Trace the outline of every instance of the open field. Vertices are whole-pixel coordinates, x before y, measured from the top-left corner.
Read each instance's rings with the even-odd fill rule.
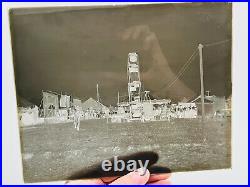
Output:
[[[231,165],[231,118],[216,120],[212,119],[208,120],[202,125],[198,119],[187,120],[177,119],[171,122],[162,121],[160,122],[138,123],[108,123],[104,120],[97,120],[81,121],[80,131],[75,130],[72,123],[56,124],[52,125],[46,124],[38,126],[27,127],[21,128],[21,134],[24,175],[25,182],[34,182],[58,180],[64,179],[74,172],[78,170],[107,158],[117,155],[124,155],[140,151],[154,151],[158,153],[160,157],[158,164],[168,167],[173,171],[184,171],[191,170],[212,169],[229,168]]]

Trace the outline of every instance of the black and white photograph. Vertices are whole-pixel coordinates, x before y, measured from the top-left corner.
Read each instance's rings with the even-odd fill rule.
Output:
[[[82,178],[111,177],[113,171],[117,176],[140,168],[148,169],[150,173],[168,173],[222,169],[231,168],[231,119],[233,112],[231,105],[232,95],[232,3],[161,3],[155,4],[47,7],[31,8],[12,8],[9,13],[18,118],[20,135],[23,176],[26,183],[42,182],[78,179]],[[123,161],[129,160],[133,162],[115,165],[119,158]],[[111,161],[103,164],[102,160]]]

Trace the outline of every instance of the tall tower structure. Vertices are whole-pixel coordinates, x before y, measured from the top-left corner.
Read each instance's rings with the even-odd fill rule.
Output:
[[[134,103],[139,103],[141,100],[141,85],[140,74],[139,61],[139,57],[137,53],[133,52],[128,54],[127,74],[128,78],[128,89],[129,103],[133,102]]]
[[[130,116],[130,120],[141,120],[142,118],[142,112],[143,112],[141,96],[141,85],[140,74],[139,61],[139,57],[137,53],[133,52],[128,54],[127,74],[128,80],[128,94],[129,98]]]

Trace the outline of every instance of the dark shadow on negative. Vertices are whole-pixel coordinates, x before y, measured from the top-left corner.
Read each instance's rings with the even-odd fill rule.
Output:
[[[136,162],[137,170],[139,167],[137,166],[140,166],[139,162],[141,162],[144,166],[147,161],[148,161],[147,169],[149,170],[151,174],[164,173],[171,173],[171,171],[169,168],[160,166],[153,165],[158,161],[159,157],[157,153],[149,151],[145,151],[147,152],[140,152],[125,156],[119,156],[118,159],[124,161],[125,165],[124,170],[122,171],[114,171],[114,169],[113,168],[109,171],[104,171],[102,168],[102,162],[99,163],[83,169],[76,172],[70,176],[67,180],[74,180],[88,178],[100,178],[105,177],[122,176],[132,171],[127,170],[128,160],[132,160]],[[112,164],[112,166],[114,166],[114,158],[110,158],[112,159],[106,159],[109,160]]]

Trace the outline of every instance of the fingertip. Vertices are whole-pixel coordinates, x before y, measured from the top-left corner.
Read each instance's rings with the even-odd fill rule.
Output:
[[[170,178],[171,174],[172,173],[164,173],[160,174],[151,174],[149,180],[149,182],[159,181],[160,180],[164,180]]]
[[[113,182],[112,181],[111,185],[124,184],[146,184],[148,181],[150,176],[150,172],[145,168],[141,168],[139,169],[129,173],[126,175],[122,177],[121,177]]]
[[[167,179],[163,180],[157,181],[155,182],[149,183],[146,185],[171,185],[171,181]]]
[[[150,173],[148,169],[144,168],[139,168],[139,169],[133,172],[131,172],[131,174],[133,178],[133,179],[136,183],[137,184],[146,184],[148,182],[150,175]]]

